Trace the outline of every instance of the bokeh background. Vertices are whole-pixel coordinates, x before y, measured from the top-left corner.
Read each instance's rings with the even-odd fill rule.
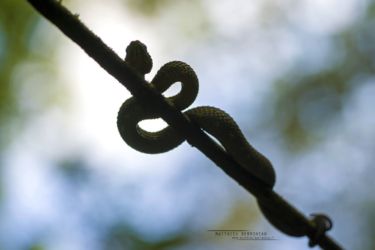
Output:
[[[0,249],[62,249],[277,249],[307,249],[307,238],[292,238],[278,232],[264,219],[251,196],[198,151],[185,143],[173,151],[159,155],[148,155],[137,152],[126,145],[119,136],[116,125],[117,112],[122,102],[130,96],[127,90],[103,70],[76,45],[23,1],[0,0]],[[375,147],[375,1],[366,0],[283,0],[236,0],[232,1],[216,0],[127,0],[89,1],[65,0],[62,2],[123,58],[128,42],[139,39],[145,43],[154,61],[153,72],[146,78],[150,80],[160,66],[171,60],[183,60],[194,68],[200,80],[200,93],[194,105],[213,105],[225,110],[233,116],[251,143],[272,160],[277,172],[276,191],[305,213],[323,212],[329,214],[335,223],[330,234],[347,249],[375,249],[375,196],[373,190]],[[274,241],[238,241],[225,237],[214,237],[209,229],[241,229],[266,232],[278,240]],[[161,121],[143,122],[144,127],[154,130],[166,125]],[[167,95],[178,91],[178,86],[168,91]]]

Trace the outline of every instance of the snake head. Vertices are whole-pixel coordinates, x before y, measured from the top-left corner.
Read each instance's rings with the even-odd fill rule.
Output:
[[[127,47],[126,49],[126,53],[125,62],[131,66],[133,68],[140,74],[143,76],[151,71],[152,67],[152,60],[147,50],[147,47],[141,42],[137,40],[136,41],[132,41]]]

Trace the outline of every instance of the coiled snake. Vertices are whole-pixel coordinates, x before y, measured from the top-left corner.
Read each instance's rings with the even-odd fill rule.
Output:
[[[275,183],[275,173],[271,162],[248,143],[235,121],[225,112],[217,108],[208,106],[200,106],[184,112],[191,121],[195,123],[205,131],[215,137],[222,145],[228,154],[243,168],[272,188]],[[130,146],[139,151],[152,154],[166,152],[178,146],[186,139],[173,128],[169,126],[157,132],[149,132],[142,129],[138,124],[141,120],[160,118],[152,109],[145,109],[139,104],[138,100],[133,97],[126,100],[122,105],[118,113],[117,122],[118,129],[123,140]],[[161,93],[168,89],[174,83],[181,82],[181,91],[176,95],[166,99],[178,109],[183,110],[190,106],[195,99],[198,93],[198,79],[194,71],[188,64],[178,61],[173,61],[167,63],[160,68],[153,79],[150,84]],[[150,72],[152,67],[152,60],[145,45],[139,41],[134,41],[129,44],[126,50],[125,62],[144,78],[144,75]]]

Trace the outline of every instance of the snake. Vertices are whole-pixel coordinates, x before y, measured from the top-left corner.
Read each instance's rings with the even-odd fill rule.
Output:
[[[242,168],[259,179],[268,186],[272,188],[275,184],[276,178],[275,172],[271,162],[248,142],[237,124],[231,116],[224,111],[218,108],[210,106],[199,106],[188,110],[184,112],[190,121],[196,124],[206,132],[218,140],[224,149],[238,164]],[[185,141],[184,135],[170,125],[157,132],[150,132],[141,128],[139,124],[142,120],[161,118],[153,108],[145,108],[136,97],[130,97],[120,107],[117,118],[117,127],[122,138],[129,146],[138,151],[150,154],[156,154],[166,152],[176,147]],[[179,61],[171,61],[162,66],[149,84],[160,93],[164,92],[173,84],[177,82],[181,82],[181,89],[179,93],[172,96],[165,99],[178,110],[182,111],[189,107],[194,101],[197,96],[199,88],[198,77],[192,68],[186,63]],[[138,74],[143,79],[151,71],[153,63],[146,46],[141,42],[137,40],[130,42],[126,49],[126,54],[124,62]]]

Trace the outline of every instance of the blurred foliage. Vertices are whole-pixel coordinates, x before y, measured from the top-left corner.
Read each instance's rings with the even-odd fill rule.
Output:
[[[240,201],[235,203],[229,214],[224,219],[221,223],[215,226],[216,231],[217,230],[221,230],[234,229],[232,228],[239,229],[246,229],[250,226],[255,225],[256,223],[259,219],[259,212],[258,208],[254,202],[248,202]]]
[[[165,9],[175,8],[177,5],[182,4],[186,4],[185,7],[190,6],[190,7],[195,6],[195,8],[200,8],[197,6],[201,6],[201,1],[197,0],[192,0],[194,1],[188,0],[181,1],[165,0],[122,0],[127,8],[131,9],[132,10],[145,17],[160,17],[160,12],[161,12]],[[189,13],[193,16],[197,13],[191,12],[191,8],[188,8],[184,10]],[[195,21],[193,20],[189,19],[191,20],[189,21]]]
[[[305,150],[314,145],[325,137],[327,131],[333,126],[337,126],[337,121],[346,103],[346,101],[352,91],[374,75],[375,65],[375,19],[374,14],[375,4],[372,3],[365,14],[357,19],[357,21],[345,30],[333,35],[329,38],[333,44],[333,50],[329,53],[334,62],[327,64],[325,69],[318,69],[318,72],[313,72],[302,63],[291,70],[279,79],[276,85],[275,96],[276,100],[274,122],[282,137],[287,148],[293,151]]]
[[[0,2],[0,149],[7,142],[8,142],[13,135],[11,126],[13,126],[12,122],[19,112],[17,94],[11,80],[12,80],[13,73],[18,65],[30,57],[30,47],[29,40],[37,19],[36,13],[29,7],[25,1],[20,1],[4,0]]]
[[[364,236],[365,239],[369,239],[368,241],[364,241],[363,244],[362,249],[375,249],[375,240],[373,236],[374,236],[375,228],[375,202],[371,200],[368,203],[363,206],[365,211],[362,213],[368,215],[366,219],[366,227],[363,232]]]
[[[29,37],[36,19],[36,15],[26,4],[26,2],[22,1],[2,0],[0,3],[0,169],[3,165],[2,148],[10,141],[14,134],[12,132],[14,130],[12,122],[19,112],[17,104],[18,103],[17,96],[11,81],[15,68],[29,56]],[[0,175],[0,201],[2,196],[2,181]]]
[[[147,19],[147,22],[150,22],[150,19],[158,19],[159,27],[161,22],[166,21],[163,26],[166,28],[177,37],[180,35],[186,36],[188,39],[205,37],[205,35],[209,34],[212,28],[205,4],[200,0],[185,0],[181,1],[163,0],[122,0],[125,8],[129,9],[139,15],[136,17],[141,17]],[[156,26],[155,31],[159,28]],[[173,22],[168,21],[173,19]]]
[[[77,155],[79,156],[70,156],[70,158],[64,158],[59,160],[56,164],[61,175],[65,177],[66,180],[70,182],[72,186],[78,185],[86,182],[88,177],[89,177],[90,173],[88,169],[87,162],[85,159],[83,159],[81,155]]]
[[[114,225],[109,231],[108,229],[107,235],[104,240],[104,249],[109,250],[123,250],[127,249],[140,250],[146,249],[153,250],[162,250],[173,249],[187,244],[189,241],[189,237],[183,234],[173,235],[166,239],[162,239],[154,241],[147,240],[135,232],[131,228],[124,224],[120,224],[118,225]]]
[[[1,0],[0,3],[0,172],[4,164],[3,150],[20,136],[30,120],[36,115],[38,115],[51,108],[56,101],[60,99],[62,94],[66,94],[56,80],[56,74],[55,63],[53,63],[53,57],[57,44],[55,40],[51,44],[51,37],[45,36],[41,36],[40,27],[40,22],[41,18],[26,1]],[[0,201],[3,193],[3,176],[0,175]]]
[[[28,248],[30,249],[28,250],[45,250],[45,247],[43,245],[39,244],[34,244]]]
[[[144,15],[149,16],[153,16],[157,14],[160,9],[170,4],[175,1],[169,0],[124,0],[125,4],[132,9]]]
[[[0,2],[0,149],[9,144],[21,130],[30,118],[35,114],[40,113],[50,108],[52,104],[61,99],[61,96],[67,94],[61,87],[56,79],[57,72],[53,61],[57,43],[53,36],[42,36],[42,32],[40,32],[41,18],[26,1],[20,1],[4,0]],[[50,84],[52,80],[54,84]]]
[[[301,150],[312,144],[317,142],[327,129],[331,123],[336,121],[337,116],[345,103],[345,98],[348,93],[346,80],[340,73],[335,70],[331,70],[313,75],[302,75],[304,76],[291,75],[287,76],[289,80],[284,79],[280,81],[276,91],[278,96],[276,104],[275,123],[281,131],[282,137],[286,142],[288,149],[295,150]],[[290,81],[294,81],[293,85]]]

